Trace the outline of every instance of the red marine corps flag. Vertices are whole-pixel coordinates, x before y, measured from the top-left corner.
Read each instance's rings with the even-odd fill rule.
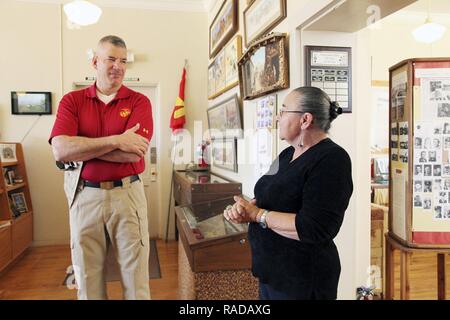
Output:
[[[184,94],[185,92],[186,68],[184,67],[179,89],[179,94],[176,100],[176,101],[172,114],[170,121],[170,127],[174,133],[178,128],[179,129],[183,128],[186,121],[185,112],[184,100],[185,98]]]

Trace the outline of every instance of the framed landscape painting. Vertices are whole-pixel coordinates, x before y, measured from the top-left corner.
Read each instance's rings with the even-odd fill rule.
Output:
[[[274,34],[260,40],[250,47],[238,63],[241,93],[244,100],[249,100],[283,89],[289,88],[289,63],[287,45],[287,36],[284,34]]]
[[[209,55],[212,60],[215,56],[231,38],[238,30],[238,0],[225,0],[223,3],[209,28]]]
[[[244,33],[246,46],[248,47],[252,41],[262,36],[271,30],[283,20],[286,18],[286,0],[253,0],[245,10],[244,13]]]

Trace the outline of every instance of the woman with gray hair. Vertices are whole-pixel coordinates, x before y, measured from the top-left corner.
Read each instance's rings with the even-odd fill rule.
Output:
[[[336,102],[332,102],[326,93],[315,87],[302,87],[292,91],[286,98],[278,116],[281,139],[287,141],[291,146],[282,151],[267,174],[260,178],[254,189],[255,199],[249,202],[240,197],[235,197],[236,203],[224,210],[224,217],[235,223],[249,223],[249,238],[252,250],[252,272],[259,280],[260,299],[336,299],[340,268],[340,262],[337,249],[333,241],[341,226],[353,189],[351,170],[351,161],[346,151],[327,137],[331,122],[343,111]]]

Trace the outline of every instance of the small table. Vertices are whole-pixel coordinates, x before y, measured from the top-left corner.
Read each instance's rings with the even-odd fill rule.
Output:
[[[386,300],[393,300],[394,290],[394,254],[395,250],[400,250],[401,259],[400,260],[400,300],[410,300],[410,279],[409,279],[411,259],[412,254],[416,252],[431,252],[437,254],[437,268],[438,300],[446,300],[446,284],[445,277],[446,255],[450,253],[450,249],[440,248],[419,248],[407,247],[394,238],[388,233],[385,234],[386,240]]]

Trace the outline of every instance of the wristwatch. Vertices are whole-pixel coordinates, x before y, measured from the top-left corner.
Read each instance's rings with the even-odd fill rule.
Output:
[[[262,228],[266,229],[268,227],[266,221],[267,214],[271,211],[267,210],[264,210],[264,211],[261,216],[260,219],[259,224]]]

